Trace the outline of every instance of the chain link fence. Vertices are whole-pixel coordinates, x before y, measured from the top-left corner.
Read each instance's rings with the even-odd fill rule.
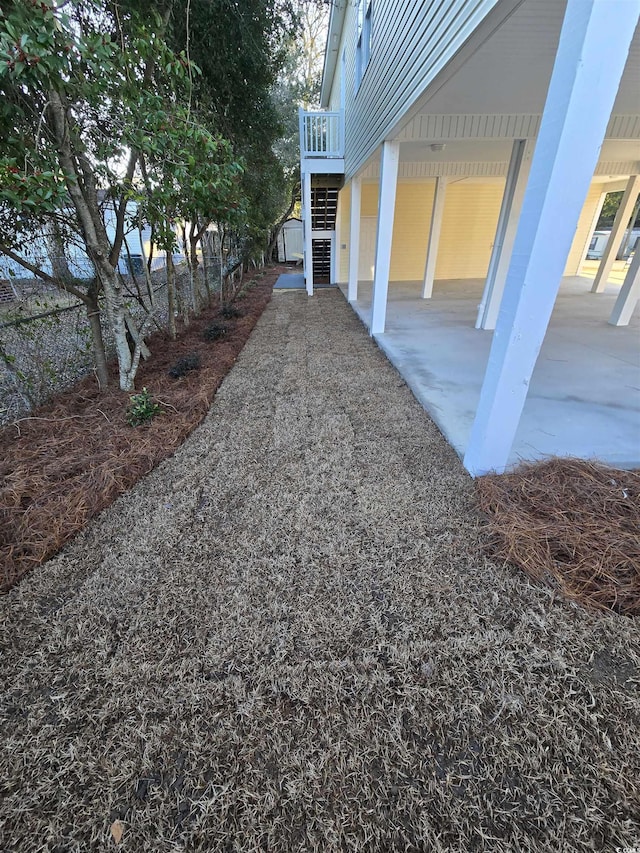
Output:
[[[0,424],[9,423],[26,414],[33,408],[72,386],[95,369],[92,335],[85,305],[51,288],[45,288],[33,281],[23,280],[17,283],[18,298],[0,304]],[[128,309],[135,325],[140,326],[150,309],[150,297],[139,281],[136,289],[131,278],[127,277],[127,289],[131,295],[127,300]],[[166,287],[163,273],[154,273],[152,279],[154,311],[156,325],[151,331],[166,327],[168,317]],[[107,359],[115,358],[115,347],[112,332],[106,320],[106,312],[101,310],[102,333]]]
[[[10,423],[74,384],[94,370],[94,357],[91,330],[84,303],[37,279],[24,277],[24,270],[2,257],[0,264],[0,424]],[[165,253],[155,258],[148,274],[143,255],[127,253],[126,262],[119,274],[127,296],[127,306],[135,327],[139,327],[152,309],[155,323],[149,333],[168,327],[168,308]],[[231,298],[242,275],[241,259],[244,249],[242,242],[233,235],[224,236],[221,243],[213,234],[203,241],[205,252],[198,254],[200,301]],[[33,256],[39,267],[73,277],[82,289],[95,274],[87,259],[52,258],[45,259]],[[189,304],[190,273],[183,255],[175,255],[177,307]],[[103,309],[101,313],[102,332],[107,358],[115,358],[115,344]],[[60,269],[56,269],[56,261],[60,261]]]

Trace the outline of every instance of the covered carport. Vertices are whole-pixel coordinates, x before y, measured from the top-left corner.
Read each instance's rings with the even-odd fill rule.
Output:
[[[596,222],[598,206],[607,187],[626,187],[625,204],[637,192],[640,167],[640,43],[636,32],[637,4],[527,0],[459,67],[433,85],[363,171],[349,182],[349,225],[346,295],[475,474],[502,468],[511,461],[554,453],[598,457],[622,465],[640,464],[640,377],[637,322],[632,316],[640,285],[637,261],[629,267],[622,289],[609,285],[605,258],[595,281],[568,274],[578,272]],[[462,180],[483,187],[501,181],[501,203],[493,208],[493,245],[486,246],[486,270],[459,278],[440,277],[449,193]],[[429,222],[415,221],[412,238],[424,250],[424,275],[394,280],[403,250],[394,221],[401,214],[402,182],[430,184]],[[368,180],[377,182],[377,220],[373,285],[359,286],[361,208]],[[466,223],[460,220],[461,252]],[[568,19],[560,37],[566,5]]]
[[[554,455],[572,455],[585,458],[597,458],[619,467],[640,467],[640,312],[636,311],[627,327],[616,328],[607,322],[620,288],[610,284],[596,299],[591,292],[592,280],[586,277],[564,277],[534,372],[507,464]],[[492,333],[475,330],[474,325],[484,285],[484,279],[436,280],[430,301],[421,298],[422,281],[390,283],[385,333],[375,339],[460,456],[465,455],[491,347]],[[370,327],[372,282],[360,281],[358,301],[351,303],[366,326]]]

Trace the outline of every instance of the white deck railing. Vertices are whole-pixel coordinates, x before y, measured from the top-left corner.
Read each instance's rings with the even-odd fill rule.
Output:
[[[300,110],[299,115],[300,137],[301,154],[302,158],[311,157],[340,158],[344,157],[344,119],[342,111],[328,112],[311,112]]]

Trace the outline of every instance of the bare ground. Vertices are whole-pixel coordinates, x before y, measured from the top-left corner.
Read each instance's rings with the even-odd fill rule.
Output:
[[[640,631],[636,620],[591,614],[530,583],[520,572],[484,558],[474,488],[454,454],[337,292],[322,291],[311,300],[296,291],[276,294],[216,397],[208,417],[180,449],[88,526],[66,549],[1,599],[3,642],[0,763],[0,850],[5,851],[273,851],[606,851],[640,844]]]

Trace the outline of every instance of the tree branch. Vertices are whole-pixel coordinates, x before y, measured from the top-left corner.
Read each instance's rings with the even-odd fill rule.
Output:
[[[0,243],[0,252],[10,258],[24,268],[31,272],[37,277],[46,282],[76,297],[86,304],[88,303],[87,296],[83,292],[61,279],[57,279],[42,270],[19,256],[8,247]]]
[[[125,198],[118,203],[113,202],[116,208],[116,219],[114,240],[109,257],[109,261],[114,268],[118,262],[124,238],[124,224],[127,203]],[[132,148],[130,154],[124,181],[125,189],[131,185],[138,159],[138,153]]]

